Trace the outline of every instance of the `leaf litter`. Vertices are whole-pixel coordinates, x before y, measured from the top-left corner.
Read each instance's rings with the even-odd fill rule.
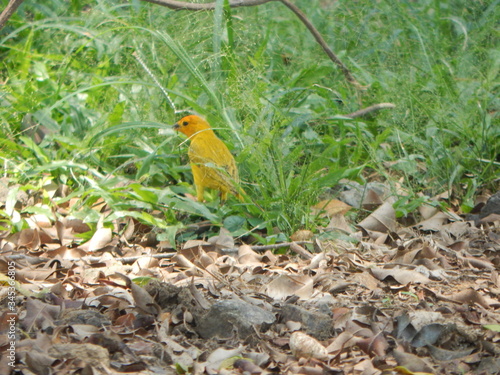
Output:
[[[452,211],[421,208],[421,221],[410,223],[398,219],[391,199],[381,184],[372,186],[366,198],[359,197],[359,186],[350,197],[345,191],[343,200],[353,205],[372,207],[372,213],[354,226],[344,217],[351,207],[340,201],[321,201],[312,210],[330,219],[328,226],[317,231],[343,234],[336,239],[323,239],[309,231],[296,232],[287,254],[281,254],[237,242],[223,227],[219,234],[205,240],[189,240],[176,251],[165,244],[151,240],[154,230],[125,215],[115,220],[113,228],[98,224],[93,230],[82,220],[69,217],[67,207],[60,207],[56,221],[48,208],[24,216],[30,227],[13,234],[2,232],[0,265],[2,285],[16,288],[16,369],[21,374],[58,374],[77,373],[100,374],[271,374],[498,374],[500,366],[500,229],[498,193],[482,203],[477,212],[464,218]],[[2,290],[0,330],[7,334],[11,310],[5,286]],[[0,373],[8,373],[10,368],[5,355],[0,360]],[[8,271],[15,264],[15,282],[11,283]],[[24,206],[27,198],[22,196],[17,203]],[[9,343],[5,338],[1,345],[5,348]]]

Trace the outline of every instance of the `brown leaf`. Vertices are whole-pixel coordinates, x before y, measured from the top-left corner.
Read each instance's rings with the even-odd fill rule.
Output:
[[[90,324],[71,324],[70,326],[72,330],[72,336],[74,339],[83,340],[98,332],[100,328]]]
[[[290,236],[290,239],[293,241],[310,241],[313,236],[313,232],[309,230],[298,230]]]
[[[411,270],[406,270],[397,268],[391,269],[382,269],[374,267],[370,269],[372,273],[376,278],[380,280],[384,280],[390,276],[394,278],[398,283],[405,285],[411,283],[427,283],[431,280],[419,272]]]
[[[132,295],[137,306],[146,312],[151,314],[156,315],[162,310],[156,303],[151,295],[143,288],[133,282],[131,282],[130,286]]]
[[[388,201],[381,206],[357,225],[367,230],[382,232],[395,232],[397,223],[396,220],[396,215],[393,206],[392,202]]]
[[[122,238],[126,241],[127,241],[131,240],[135,232],[135,224],[134,219],[130,218],[127,218],[126,223],[126,227],[122,234]]]
[[[357,344],[358,338],[354,336],[351,332],[344,331],[338,335],[326,349],[328,353],[336,355],[344,350],[345,350]]]
[[[419,229],[423,231],[432,231],[437,232],[441,230],[443,225],[449,220],[449,217],[444,212],[440,211],[433,215],[433,216],[414,225],[414,227]]]
[[[357,345],[362,351],[371,356],[377,356],[382,357],[386,355],[386,351],[389,347],[388,343],[385,339],[383,335],[375,335],[375,336],[358,340]]]
[[[46,257],[51,258],[59,257],[61,259],[78,259],[83,257],[87,255],[87,253],[82,249],[78,247],[74,248],[69,248],[66,246],[61,246],[53,250],[47,251],[45,255]]]
[[[233,238],[228,230],[224,228],[221,228],[218,236],[214,236],[208,239],[208,243],[212,244],[214,247],[214,251],[221,252],[219,253],[223,253],[228,249],[232,249],[235,247],[235,243]]]
[[[33,229],[29,228],[31,229],[24,229],[20,232],[17,243],[18,246],[26,248],[31,251],[37,250],[40,246],[41,243],[39,231],[38,229]]]
[[[36,299],[32,298],[28,298],[26,304],[26,315],[22,321],[21,325],[25,331],[31,332],[32,330],[37,331],[41,329],[44,329],[50,326],[53,326],[55,319],[57,319],[62,309],[60,306],[53,306],[42,302]]]
[[[361,285],[371,291],[375,290],[379,287],[379,283],[376,278],[374,278],[371,274],[366,271],[362,271],[364,272],[354,274],[349,277],[349,281],[355,282],[356,284]]]
[[[294,295],[298,296],[302,299],[307,299],[311,296],[313,289],[313,279],[308,276],[299,276],[285,275],[285,274],[279,276],[271,282],[266,286],[266,294],[271,297],[275,299],[284,299],[290,296]]]
[[[238,248],[238,262],[242,264],[253,264],[258,265],[262,264],[261,259],[261,255],[260,255],[254,251],[253,250],[249,245],[243,245]]]
[[[143,256],[138,259],[134,263],[132,266],[132,271],[135,275],[136,274],[141,270],[145,269],[149,269],[159,267],[159,260],[150,256]]]
[[[363,203],[362,201],[363,208],[368,209],[372,207],[375,207],[380,205],[383,204],[383,196],[385,192],[378,192],[370,188],[368,189],[367,189],[366,193],[363,198]]]
[[[80,234],[83,233],[89,232],[91,229],[87,224],[82,221],[83,220],[73,218],[73,219],[64,218],[64,219],[60,221],[66,226],[64,227],[72,230],[72,232]]]
[[[33,269],[27,268],[19,269],[16,273],[16,279],[22,282],[45,281],[46,280],[56,272],[57,272],[57,265],[55,262],[51,268],[44,269],[42,268]]]
[[[32,350],[26,354],[26,363],[29,369],[33,371],[34,373],[42,375],[46,375],[51,374],[50,367],[57,359],[48,355],[47,354],[37,350]]]
[[[329,223],[326,228],[329,229],[337,229],[350,234],[354,232],[347,222],[345,216],[340,214],[337,214],[332,216]]]
[[[461,260],[464,261],[465,265],[468,265],[478,269],[484,269],[492,271],[495,270],[495,265],[494,267],[493,263],[486,259],[482,259],[475,257],[460,257]]]
[[[344,215],[353,207],[339,200],[335,199],[328,199],[319,202],[312,207],[314,214],[318,215],[325,217],[325,216],[330,217],[337,214]]]
[[[457,302],[470,304],[474,304],[476,303],[481,306],[487,309],[490,308],[490,305],[484,297],[476,291],[472,289],[468,289],[463,291],[462,291],[452,295],[448,298]]]
[[[55,222],[55,227],[58,239],[60,244],[64,244],[65,236],[66,238],[65,233],[67,232],[71,232],[71,229],[66,229],[64,223],[63,223],[59,220]]]
[[[108,245],[112,239],[112,230],[109,228],[101,228],[96,231],[92,237],[89,242],[81,246],[84,249],[89,252],[93,252],[101,249]]]

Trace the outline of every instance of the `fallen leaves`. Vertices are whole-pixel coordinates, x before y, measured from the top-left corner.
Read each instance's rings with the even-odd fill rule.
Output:
[[[242,373],[419,374],[442,373],[493,374],[499,358],[500,292],[499,221],[490,221],[479,228],[474,221],[465,221],[455,213],[431,209],[421,209],[422,220],[404,224],[398,219],[391,200],[378,193],[380,186],[373,185],[366,199],[359,195],[359,185],[350,198],[356,204],[366,207],[379,206],[355,227],[349,224],[344,215],[350,207],[333,200],[321,202],[315,209],[329,222],[324,231],[341,233],[349,239],[323,240],[308,231],[298,231],[293,237],[297,242],[288,243],[288,254],[276,254],[272,250],[278,247],[238,244],[226,229],[204,240],[189,240],[176,253],[162,253],[166,245],[152,241],[145,226],[131,217],[116,218],[112,225],[99,224],[92,229],[80,219],[61,217],[55,221],[41,209],[29,216],[30,227],[1,239],[0,273],[7,275],[9,263],[15,262],[16,281],[13,285],[20,329],[17,333],[18,366],[31,373],[65,373],[74,371],[155,373]],[[0,332],[8,332],[9,312],[5,307],[0,314]],[[488,214],[477,220],[491,219],[494,208],[490,203]],[[11,282],[5,275],[0,280],[6,287]]]
[[[412,283],[427,283],[431,280],[421,273],[413,270],[409,270],[396,268],[390,269],[383,269],[374,267],[370,269],[372,273],[378,280],[384,280],[390,276],[400,284],[404,285]]]

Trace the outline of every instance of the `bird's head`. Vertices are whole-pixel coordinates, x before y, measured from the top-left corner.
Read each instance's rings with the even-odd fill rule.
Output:
[[[202,118],[196,115],[189,115],[180,119],[173,127],[173,129],[179,131],[184,134],[188,137],[192,137],[193,135],[197,133],[211,128],[208,122]]]

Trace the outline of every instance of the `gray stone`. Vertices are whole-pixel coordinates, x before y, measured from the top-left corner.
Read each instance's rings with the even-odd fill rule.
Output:
[[[300,306],[289,304],[285,304],[281,310],[281,322],[292,321],[299,322],[303,325],[303,330],[309,335],[319,340],[324,340],[332,337],[332,333],[333,327],[332,322],[332,318],[328,315],[318,311],[310,311]]]
[[[270,312],[252,304],[235,299],[223,300],[212,305],[208,312],[197,321],[196,328],[197,333],[204,339],[208,339],[213,337],[224,338],[232,338],[236,333],[239,337],[244,339],[254,333],[256,329],[260,331],[264,331],[268,329],[271,324],[275,322],[275,316]]]

